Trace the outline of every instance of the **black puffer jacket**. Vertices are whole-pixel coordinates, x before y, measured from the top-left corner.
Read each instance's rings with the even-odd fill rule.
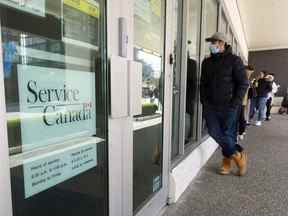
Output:
[[[220,54],[212,55],[204,60],[202,64],[202,70],[200,92],[201,97],[200,97],[202,104],[206,107],[211,107],[219,111],[224,110],[231,108],[235,109],[242,104],[242,100],[247,90],[249,83],[246,75],[244,66],[242,60],[237,56],[232,54],[231,47],[227,46],[225,52]]]
[[[265,78],[258,80],[258,86],[256,90],[257,90],[257,96],[260,97],[267,97],[269,92],[273,91],[272,90],[272,83],[274,83],[270,80],[266,78]]]

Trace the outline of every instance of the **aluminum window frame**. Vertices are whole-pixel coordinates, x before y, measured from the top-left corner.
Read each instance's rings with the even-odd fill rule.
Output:
[[[5,93],[3,64],[2,47],[2,40],[1,19],[0,21],[0,139],[1,137],[0,146],[0,156],[1,160],[0,167],[1,172],[0,173],[0,195],[5,199],[0,199],[0,215],[11,216],[13,215],[12,198],[11,186],[10,177],[9,153],[8,142],[7,125],[6,112],[6,108]]]
[[[159,191],[152,195],[151,199],[146,200],[138,211],[132,213],[133,215],[138,216],[145,216],[154,215],[160,213],[162,208],[164,207],[168,200],[169,190],[170,160],[171,150],[170,148],[171,144],[172,130],[170,130],[172,126],[172,106],[170,106],[172,103],[172,97],[171,97],[173,90],[173,80],[172,76],[173,72],[173,68],[168,61],[169,53],[172,53],[173,49],[172,42],[172,35],[170,30],[172,25],[171,17],[166,14],[172,11],[172,1],[162,0],[163,2],[164,23],[163,46],[163,63],[162,61],[164,80],[164,93],[163,128],[163,160],[162,175],[163,173],[162,182],[162,187]],[[132,173],[133,175],[133,168]]]
[[[194,122],[196,122],[193,129],[196,133],[196,140],[194,140],[189,144],[185,148],[185,118],[186,102],[187,68],[187,40],[188,18],[188,9],[189,11],[188,2],[190,0],[181,0],[180,7],[178,13],[182,13],[178,15],[181,27],[176,31],[178,31],[177,40],[177,44],[181,44],[180,52],[177,52],[177,54],[180,54],[179,59],[178,69],[180,70],[180,102],[179,127],[178,132],[179,130],[178,148],[179,150],[178,155],[173,158],[171,162],[171,169],[172,169],[183,160],[192,147],[196,147],[200,144],[198,141],[198,97],[196,103],[194,104],[195,108]],[[200,68],[199,67],[199,62],[201,61],[199,55],[200,50],[199,45],[201,38],[202,11],[200,12],[199,27],[197,30],[197,34],[198,36],[196,44],[197,44],[197,79],[198,77]],[[201,7],[200,5],[201,10],[202,10],[202,0],[200,0]],[[196,91],[198,92],[198,87]]]

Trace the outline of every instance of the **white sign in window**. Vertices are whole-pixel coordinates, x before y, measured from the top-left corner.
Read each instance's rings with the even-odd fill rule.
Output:
[[[18,80],[19,92],[20,116],[22,147],[23,151],[31,150],[35,148],[46,146],[51,144],[60,143],[66,140],[77,137],[95,135],[96,131],[95,75],[95,73],[89,72],[61,69],[24,65],[18,65]]]

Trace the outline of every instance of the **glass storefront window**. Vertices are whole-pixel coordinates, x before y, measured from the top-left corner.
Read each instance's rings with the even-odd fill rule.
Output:
[[[205,38],[209,37],[217,31],[218,19],[218,4],[216,0],[206,0],[205,17],[206,17],[205,30]],[[202,137],[206,136],[208,133],[208,131],[205,120],[204,119],[202,115]],[[209,47],[209,43],[205,43],[205,56],[209,56],[210,54]]]
[[[197,86],[198,68],[199,60],[199,38],[200,34],[201,14],[201,1],[197,0],[188,0],[188,11],[187,30],[186,35],[187,33],[187,61],[186,94],[186,102],[185,125],[185,142],[186,146],[190,145],[197,140],[197,114],[198,113],[197,106],[198,101],[197,100],[197,95],[198,91]]]
[[[164,73],[163,69],[164,57],[164,46],[165,4],[165,0],[134,0],[134,60],[142,63],[143,68],[142,77],[142,114],[134,117],[134,157],[133,166],[134,170],[133,189],[133,207],[135,213],[140,207],[162,188],[162,168],[163,124]]]
[[[7,116],[8,139],[10,159],[13,212],[13,216],[61,216],[65,215],[78,216],[84,213],[88,216],[98,214],[104,216],[108,214],[107,186],[108,182],[107,171],[107,109],[106,80],[105,1],[101,0],[82,0],[78,1],[66,0],[41,0],[20,2],[16,1],[0,0],[1,38],[5,92]]]

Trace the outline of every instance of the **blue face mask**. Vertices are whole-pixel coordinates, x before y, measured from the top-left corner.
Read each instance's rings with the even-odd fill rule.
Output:
[[[214,44],[210,44],[209,49],[212,54],[216,54],[220,53],[220,48],[216,47],[218,46]]]

